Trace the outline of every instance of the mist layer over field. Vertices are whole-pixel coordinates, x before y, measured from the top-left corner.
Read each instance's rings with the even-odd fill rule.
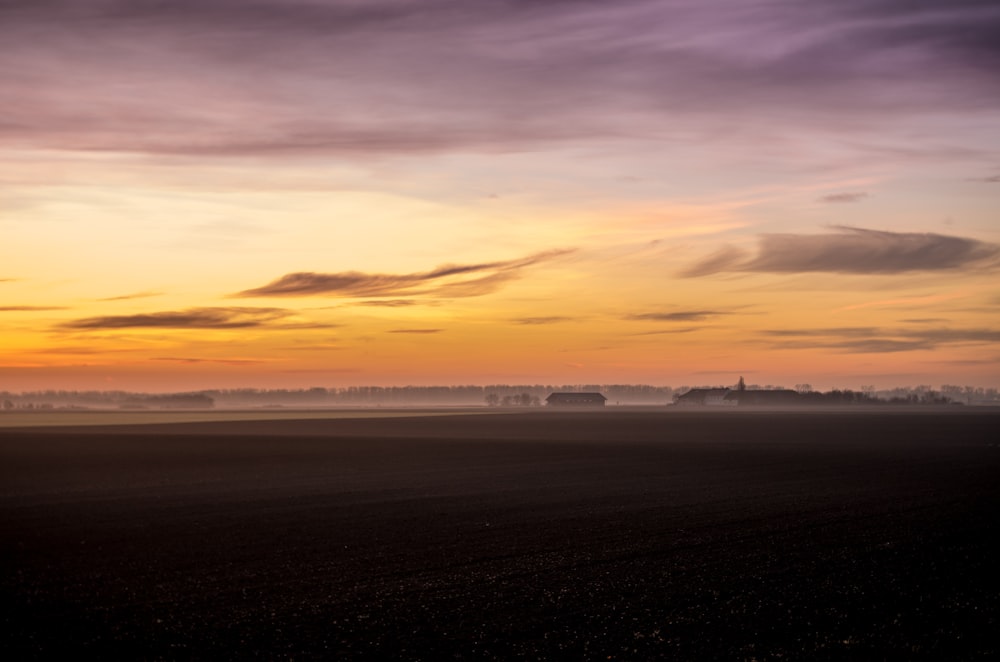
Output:
[[[1000,416],[993,411],[925,412],[539,412],[317,420],[256,420],[0,430],[0,594],[4,603],[0,649],[18,660],[89,654],[130,658],[550,659],[772,659],[780,655],[804,659],[965,659],[995,656],[1000,585],[992,571],[1000,549],[995,513],[1000,505]]]

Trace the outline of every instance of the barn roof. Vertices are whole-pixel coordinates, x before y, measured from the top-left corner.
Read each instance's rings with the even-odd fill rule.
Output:
[[[711,395],[718,396],[723,396],[730,392],[730,390],[726,388],[694,388],[677,397],[680,399],[685,399],[698,400]]]
[[[547,401],[563,399],[595,399],[599,398],[604,400],[608,400],[603,394],[596,392],[556,392],[549,395],[546,399]]]

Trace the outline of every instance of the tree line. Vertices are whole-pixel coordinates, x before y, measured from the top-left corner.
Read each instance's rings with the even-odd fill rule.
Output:
[[[300,389],[215,389],[180,393],[154,394],[123,391],[86,391],[52,390],[25,392],[0,392],[0,411],[65,408],[86,409],[200,409],[213,408],[304,407],[432,406],[538,407],[552,392],[599,392],[607,396],[609,405],[665,405],[689,390],[689,386],[680,387],[619,384],[552,385],[499,385],[416,386],[362,386],[331,388],[319,387]],[[804,402],[834,402],[847,404],[870,402],[897,404],[939,404],[951,402],[973,405],[1000,404],[997,388],[945,385],[936,390],[927,385],[878,390],[873,386],[862,386],[859,390],[834,389],[825,393],[815,392],[809,384],[798,384],[794,386]],[[746,385],[747,390],[775,390],[779,385]]]

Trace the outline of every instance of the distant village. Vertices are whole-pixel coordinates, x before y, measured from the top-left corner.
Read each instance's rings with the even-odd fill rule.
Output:
[[[485,407],[507,408],[653,406],[685,408],[780,407],[804,405],[941,405],[1000,406],[1000,393],[996,388],[944,385],[937,389],[927,386],[906,387],[878,390],[874,386],[818,392],[808,384],[798,384],[792,389],[774,385],[747,384],[742,377],[732,386],[673,387],[644,385],[490,385],[315,388],[301,389],[220,389],[181,393],[156,394],[121,391],[68,391],[0,392],[0,414],[11,411],[64,409],[135,410],[194,409],[342,408],[359,407]]]

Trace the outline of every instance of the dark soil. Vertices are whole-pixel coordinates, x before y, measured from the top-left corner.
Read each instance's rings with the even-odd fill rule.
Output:
[[[1000,558],[1000,415],[988,412],[609,412],[472,415],[414,418],[212,423],[97,428],[0,430],[0,654],[6,659],[130,658],[135,659],[696,659],[999,659],[1000,581],[994,568]]]

